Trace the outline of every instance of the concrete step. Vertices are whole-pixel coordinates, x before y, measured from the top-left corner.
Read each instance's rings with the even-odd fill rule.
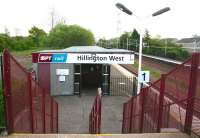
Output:
[[[94,138],[98,137],[99,138],[189,138],[191,137],[187,135],[182,133],[146,133],[142,134],[101,134],[97,135],[83,134],[13,134],[8,136],[4,136],[0,138]]]

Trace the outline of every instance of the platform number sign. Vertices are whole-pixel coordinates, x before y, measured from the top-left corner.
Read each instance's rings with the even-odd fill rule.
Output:
[[[150,80],[150,72],[148,71],[140,71],[139,75],[139,79],[138,79],[140,83],[149,82]]]

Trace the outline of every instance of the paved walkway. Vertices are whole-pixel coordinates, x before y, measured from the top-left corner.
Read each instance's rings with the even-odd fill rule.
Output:
[[[85,133],[86,135],[89,131],[89,114],[91,110],[96,94],[98,88],[94,89],[86,89],[82,91],[82,95],[81,97],[77,96],[58,96],[54,99],[58,102],[59,106],[59,111],[58,115],[59,115],[58,121],[59,127],[59,133],[66,133],[71,134],[76,133],[81,134]],[[102,124],[101,128],[102,128],[101,132],[104,133],[121,133],[122,120],[123,108],[123,103],[127,101],[130,98],[126,96],[103,96],[102,99]],[[111,76],[122,76],[124,75],[124,71],[122,72],[121,73],[122,69],[118,67],[120,65],[116,66],[111,66]]]
[[[89,114],[91,110],[95,96],[89,96],[85,95],[80,97],[76,96],[63,96],[55,97],[55,98],[59,105],[59,116],[58,120],[59,128],[59,133],[65,133],[72,134],[76,133],[80,134],[83,133],[87,134],[89,129]],[[103,96],[102,99],[102,133],[121,133],[122,119],[123,102],[127,101],[128,97],[120,96]]]
[[[102,118],[101,133],[118,134],[116,133],[120,134],[122,129],[122,125],[123,111],[123,103],[127,101],[129,98],[130,97],[122,96],[104,96],[102,100]]]
[[[59,108],[58,113],[58,129],[59,133],[78,134],[85,133],[87,134],[89,130],[89,114],[94,100],[94,96],[84,96],[80,97],[76,96],[60,96],[55,98],[58,103]]]

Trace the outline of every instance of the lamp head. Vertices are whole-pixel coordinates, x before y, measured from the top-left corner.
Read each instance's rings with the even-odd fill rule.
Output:
[[[122,4],[120,3],[116,3],[116,7],[122,11],[129,15],[132,15],[132,11],[131,11]]]
[[[170,8],[168,7],[164,7],[166,8],[161,9],[151,15],[154,16],[152,17],[157,16],[166,12],[170,10]]]

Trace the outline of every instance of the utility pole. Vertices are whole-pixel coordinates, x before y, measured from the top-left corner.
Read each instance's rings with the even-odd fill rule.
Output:
[[[167,40],[165,40],[165,56],[166,58],[167,50]]]
[[[51,29],[55,28],[54,27],[55,17],[55,10],[53,6],[51,13],[50,12],[51,18]]]
[[[129,46],[128,41],[128,37],[127,39],[127,51]]]

